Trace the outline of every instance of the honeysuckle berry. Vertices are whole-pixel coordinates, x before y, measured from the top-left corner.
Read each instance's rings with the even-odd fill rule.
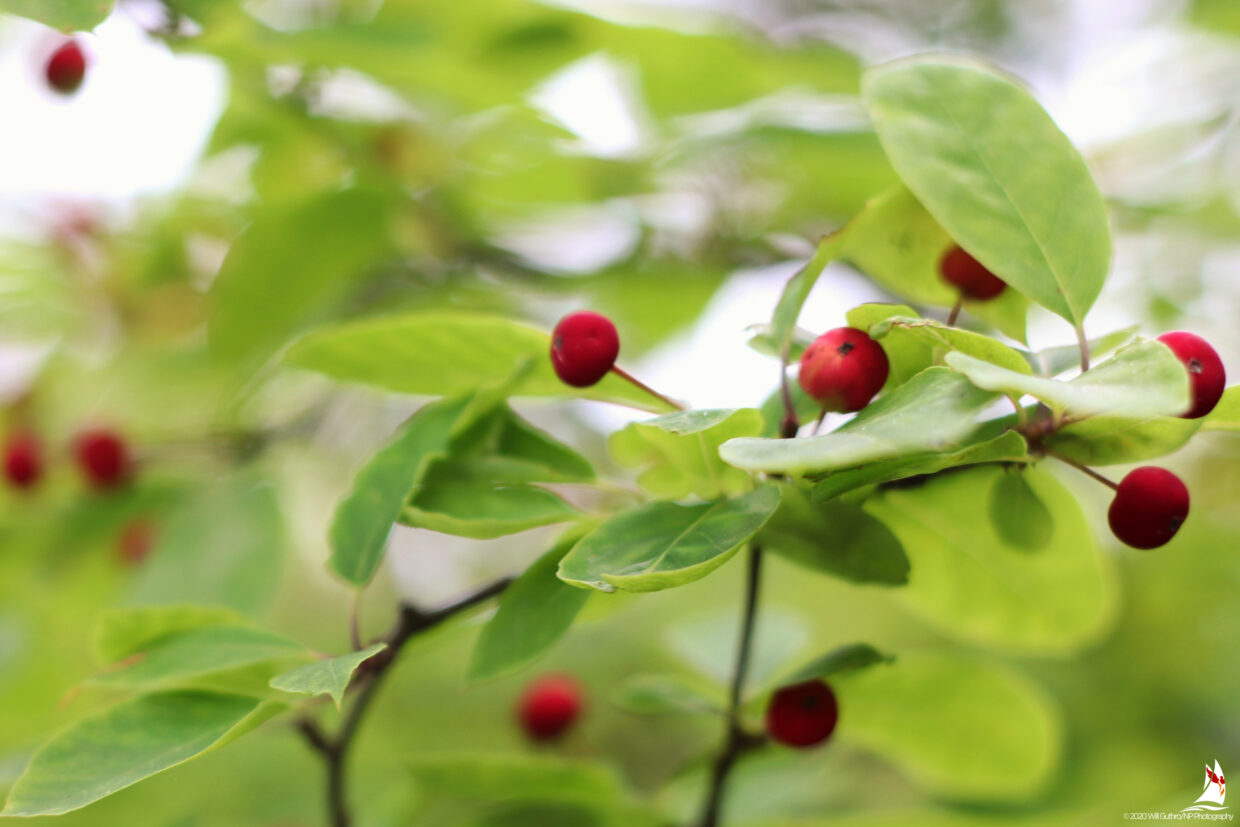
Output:
[[[113,488],[125,482],[132,475],[133,464],[128,445],[120,435],[110,429],[96,428],[80,432],[74,442],[74,452],[79,469],[89,484],[98,489]]]
[[[5,445],[4,454],[4,472],[6,480],[14,487],[20,489],[28,489],[37,484],[43,474],[44,468],[42,444],[36,434],[28,430],[19,430],[10,435]]]
[[[517,711],[520,725],[530,739],[542,742],[555,740],[563,736],[579,717],[583,706],[583,693],[574,679],[563,675],[547,675],[536,680],[528,686],[520,701]]]
[[[800,365],[799,382],[802,389],[826,411],[853,412],[865,407],[886,382],[889,371],[888,359],[882,347],[865,332],[854,328],[844,327],[831,330],[818,337],[803,353]]]
[[[1130,472],[1118,484],[1115,496],[1108,511],[1108,522],[1115,536],[1129,546],[1140,549],[1152,549],[1164,545],[1174,537],[1189,513],[1190,499],[1188,489],[1177,475],[1162,468],[1145,465]]]
[[[70,95],[77,91],[84,79],[86,68],[86,56],[80,45],[75,40],[68,40],[58,47],[48,58],[45,68],[45,78],[50,88],[59,94]]]
[[[1169,347],[1186,368],[1189,375],[1192,400],[1190,408],[1181,417],[1186,418],[1197,418],[1205,416],[1213,410],[1224,392],[1226,377],[1222,360],[1212,346],[1204,339],[1190,332],[1174,331],[1159,336],[1158,340]]]
[[[594,385],[607,375],[614,365],[619,352],[620,343],[617,331],[613,323],[603,315],[588,311],[579,311],[563,317],[553,330],[550,354],[553,367],[558,377],[567,384],[574,387],[586,387]]]
[[[976,300],[986,300],[994,298],[1004,291],[1007,285],[967,252],[957,245],[952,245],[941,258],[939,264],[940,273],[946,281],[959,289],[964,297]]]
[[[778,689],[771,697],[766,714],[766,729],[772,740],[796,748],[806,748],[818,745],[830,737],[836,726],[839,712],[836,696],[830,687],[822,680],[816,679]]]

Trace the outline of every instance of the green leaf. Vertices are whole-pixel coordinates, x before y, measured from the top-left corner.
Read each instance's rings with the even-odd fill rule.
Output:
[[[706,500],[741,494],[751,487],[751,475],[727,465],[719,458],[718,447],[729,439],[760,434],[763,427],[763,415],[755,408],[684,411],[630,424],[610,437],[608,444],[612,456],[620,466],[632,468],[649,467],[638,478],[638,484],[659,498],[681,499],[692,494]]]
[[[1105,203],[1083,159],[1045,111],[1021,85],[985,66],[962,58],[916,57],[871,69],[863,75],[862,96],[889,159],[905,184],[951,237],[1009,285],[1076,326],[1080,324],[1100,292],[1109,268],[1111,249]]]
[[[770,326],[769,334],[770,342],[777,354],[790,353],[792,340],[801,310],[818,278],[829,262],[838,255],[840,239],[838,232],[821,239],[812,258],[788,280],[777,303]]]
[[[954,327],[949,327],[937,321],[912,317],[895,317],[884,320],[870,328],[869,333],[886,348],[889,340],[898,341],[905,337],[915,338],[929,346],[932,350],[956,351],[1019,373],[1029,374],[1033,371],[1023,356],[1017,351],[988,336]]]
[[[1188,409],[1190,402],[1188,373],[1169,348],[1157,341],[1140,339],[1118,351],[1114,356],[1086,372],[1066,382],[1011,371],[958,352],[948,354],[945,358],[948,365],[964,374],[977,387],[1017,397],[1026,394],[1033,396],[1055,409],[1077,415],[1117,414],[1133,418],[1178,414]]]
[[[1044,438],[1043,443],[1055,452],[1088,465],[1101,465],[1134,463],[1170,454],[1185,445],[1209,420],[1159,416],[1138,419],[1116,416],[1099,416],[1068,424]]]
[[[622,785],[611,769],[603,765],[567,760],[556,756],[524,754],[481,753],[445,753],[411,758],[409,762],[410,769],[417,783],[428,792],[476,801],[539,801],[578,800],[602,804],[618,801],[626,795]]]
[[[452,438],[460,426],[474,398],[467,396],[433,402],[420,409],[398,429],[394,437],[369,460],[356,475],[350,492],[337,507],[329,533],[332,569],[353,585],[363,586],[372,578],[380,563],[385,543],[392,526],[398,518],[413,487],[434,460],[447,455]]]
[[[434,466],[412,490],[409,502],[401,511],[398,520],[405,525],[460,536],[481,539],[492,539],[537,527],[580,519],[581,513],[554,493],[532,485],[460,481],[454,478],[452,465]]]
[[[1031,551],[1036,551],[1046,546],[1052,537],[1054,517],[1030,486],[1022,471],[1007,470],[994,481],[989,500],[989,513],[992,526],[999,538],[1011,547]]]
[[[41,0],[0,0],[0,13],[14,15],[34,20],[67,33],[75,31],[87,31],[92,29],[108,17],[114,7],[114,0]]]
[[[457,478],[512,483],[533,482],[590,482],[596,478],[595,472],[587,459],[573,449],[526,422],[507,405],[499,405],[494,411],[465,428],[453,439],[451,463]]]
[[[908,581],[909,562],[899,541],[884,525],[854,504],[837,501],[813,505],[804,491],[790,485],[785,488],[779,509],[758,535],[757,543],[807,569],[832,575],[852,582],[901,585]]]
[[[612,374],[593,387],[582,389],[568,387],[555,376],[549,360],[550,334],[503,318],[478,315],[421,313],[345,323],[314,332],[292,345],[285,358],[289,364],[322,373],[335,379],[368,384],[399,393],[449,396],[471,391],[478,386],[505,381],[520,364],[533,360],[533,369],[513,392],[513,396],[580,397],[621,403],[656,412],[666,412],[667,406]]]
[[[1073,344],[1048,348],[1034,353],[1024,352],[1022,355],[1034,370],[1043,376],[1052,377],[1078,366],[1080,362],[1080,352],[1079,345]],[[1135,339],[1138,326],[1128,328],[1088,340],[1089,351],[1095,361]]]
[[[311,663],[272,678],[269,684],[272,688],[290,693],[311,695],[328,694],[339,710],[345,692],[357,668],[365,661],[387,647],[387,643],[379,642],[357,651]]]
[[[725,706],[725,699],[717,687],[681,675],[663,674],[631,675],[624,679],[612,695],[613,702],[622,709],[633,714],[654,716],[659,715],[721,713]]]
[[[732,557],[736,551],[759,531],[779,505],[781,492],[777,485],[765,485],[750,493],[733,499],[687,506],[666,502],[651,503],[614,516],[584,537],[561,561],[558,572],[560,579],[578,586],[609,592],[619,589],[631,591],[653,591],[678,586],[704,577]]]
[[[1109,622],[1115,605],[1112,572],[1096,549],[1093,527],[1086,521],[1074,496],[1048,472],[1034,466],[1023,472],[1024,480],[1054,519],[1050,539],[1035,555],[1006,541],[982,512],[993,486],[1008,471],[990,466],[980,466],[930,478],[920,486],[883,489],[863,506],[899,538],[911,563],[910,583],[894,596],[946,632],[968,641],[1027,652],[1054,653],[1075,651],[1097,638]]]
[[[855,643],[838,647],[811,661],[780,681],[781,685],[795,684],[815,679],[826,679],[864,669],[876,665],[893,663],[896,658],[882,653],[869,644]]]
[[[205,675],[259,663],[296,658],[308,657],[310,653],[298,643],[280,635],[253,627],[220,625],[194,628],[170,634],[148,642],[122,660],[90,678],[90,683],[109,686],[138,687],[169,686]]]
[[[230,361],[268,355],[300,328],[322,312],[367,270],[387,256],[393,246],[387,230],[388,197],[380,192],[351,189],[323,195],[285,211],[265,211],[232,244],[209,293],[209,338],[212,352]]]
[[[952,370],[937,367],[924,370],[911,380],[873,402],[853,419],[832,433],[811,437],[786,440],[780,439],[740,438],[724,443],[719,452],[725,461],[745,470],[771,473],[818,474],[909,454],[944,451],[957,445],[975,429],[974,417],[994,400],[995,395],[980,390]]]
[[[936,453],[927,453],[868,463],[859,467],[832,472],[821,478],[813,487],[813,501],[823,502],[864,486],[936,473],[949,468],[975,464],[1005,462],[1026,462],[1030,460],[1025,439],[1014,431],[1006,431],[999,436],[952,451]]]
[[[750,348],[759,353],[776,359],[780,358],[779,343],[775,340],[772,330],[772,326],[768,324],[757,324],[746,327],[746,332],[752,334],[747,343]],[[799,360],[804,351],[816,338],[814,333],[799,327],[794,327],[789,341],[790,347],[788,355],[789,364]]]
[[[71,725],[37,751],[23,775],[12,788],[2,816],[52,815],[70,812],[231,741],[281,711],[284,705],[250,697],[198,691],[177,691],[143,695]]]
[[[469,678],[474,681],[487,680],[516,672],[546,652],[567,632],[590,596],[588,592],[564,583],[556,575],[561,560],[580,538],[581,530],[570,530],[506,589],[500,600],[496,613],[484,627],[475,644],[469,667]]]
[[[109,664],[138,652],[151,642],[183,632],[206,627],[242,625],[244,616],[226,607],[181,605],[177,606],[155,606],[111,609],[103,614],[96,626],[94,645],[96,657],[100,664]]]
[[[905,654],[890,668],[865,670],[842,677],[835,686],[844,713],[837,733],[840,740],[859,744],[893,763],[920,787],[938,796],[979,801],[1004,801],[1026,799],[1041,791],[1050,781],[1059,764],[1063,747],[1062,723],[1057,709],[1043,691],[1021,674],[964,656],[921,652]]]
[[[1226,389],[1215,409],[1205,417],[1202,423],[1204,431],[1240,431],[1240,386],[1234,386]]]

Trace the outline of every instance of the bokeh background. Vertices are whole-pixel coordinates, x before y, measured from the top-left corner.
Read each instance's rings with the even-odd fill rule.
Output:
[[[755,405],[775,387],[775,364],[746,347],[746,326],[768,320],[781,286],[816,239],[895,181],[855,96],[862,66],[923,50],[961,50],[985,57],[1022,78],[1084,153],[1110,204],[1117,250],[1113,274],[1087,325],[1096,334],[1139,323],[1148,335],[1184,327],[1207,337],[1240,374],[1240,8],[1231,0],[838,0],[686,0],[677,3],[370,0],[122,0],[112,17],[81,40],[92,62],[83,89],[67,100],[45,91],[40,67],[61,37],[32,22],[0,16],[0,415],[6,428],[33,422],[52,448],[52,473],[33,497],[0,491],[0,789],[13,781],[40,740],[102,700],[72,691],[92,671],[91,626],[107,606],[183,600],[227,603],[325,652],[346,647],[349,592],[326,573],[325,522],[355,466],[417,403],[275,367],[272,358],[293,335],[328,320],[445,306],[496,311],[548,327],[567,310],[586,306],[612,315],[623,334],[622,363],[651,384],[698,406]],[[1105,530],[1106,491],[1067,474],[1114,569],[1115,609],[1093,641],[1038,659],[985,652],[1020,669],[1041,687],[1062,723],[1063,757],[1036,793],[984,804],[941,794],[847,741],[809,754],[771,753],[741,768],[731,810],[735,824],[1102,824],[1137,810],[1180,810],[1198,794],[1203,762],[1240,767],[1238,437],[1210,433],[1164,463],[1193,489],[1193,515],[1172,547],[1146,554],[1120,548]],[[608,691],[628,674],[681,667],[676,648],[705,629],[731,629],[741,576],[736,563],[697,584],[656,595],[592,602],[587,617],[537,669],[573,672],[591,692],[587,717],[563,749],[612,764],[629,785],[673,815],[696,807],[694,764],[719,736],[715,720],[633,717],[608,703]],[[417,786],[405,763],[412,756],[462,748],[527,753],[510,709],[528,674],[472,687],[462,677],[476,628],[449,627],[408,649],[352,756],[353,793],[361,824],[499,824],[497,812]],[[280,724],[60,820],[63,824],[306,825],[322,823],[321,768],[290,726]],[[764,645],[802,656],[861,638],[898,652],[973,648],[930,629],[880,589],[850,586],[770,562]],[[401,598],[432,606],[534,559],[549,542],[545,531],[482,543],[396,528],[381,580],[366,593],[364,628],[378,635]],[[70,468],[67,447],[77,429],[98,423],[116,427],[136,444],[143,471],[124,493],[90,495]],[[634,414],[588,402],[522,406],[522,413],[607,467],[604,435]],[[892,298],[846,266],[831,266],[801,318],[813,330],[839,325],[853,304]],[[241,312],[210,292],[233,239],[245,226],[263,227],[271,252],[248,260],[255,291]],[[137,566],[118,554],[119,537],[136,518],[154,527],[155,547]],[[1072,331],[1035,308],[1029,322],[1033,347],[1072,342]]]

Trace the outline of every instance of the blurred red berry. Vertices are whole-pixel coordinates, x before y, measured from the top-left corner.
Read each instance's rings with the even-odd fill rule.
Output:
[[[89,484],[98,489],[113,488],[125,482],[132,473],[132,461],[127,444],[122,437],[112,430],[104,429],[91,429],[81,432],[76,438],[74,447],[76,458],[79,468]]]
[[[1226,379],[1224,366],[1218,354],[1206,340],[1192,333],[1176,330],[1159,336],[1157,340],[1168,346],[1186,368],[1189,375],[1192,400],[1190,409],[1181,416],[1184,418],[1200,418],[1211,412],[1217,404],[1224,392]]]
[[[889,371],[889,361],[883,348],[866,333],[854,328],[844,327],[831,330],[818,337],[803,353],[798,381],[803,390],[827,411],[853,412],[864,408],[885,384]]]
[[[68,40],[52,53],[45,66],[45,76],[48,84],[56,92],[63,95],[70,95],[77,91],[83,81],[86,69],[86,57],[82,49],[76,41]]]
[[[1129,472],[1118,485],[1115,497],[1108,511],[1108,522],[1115,536],[1128,545],[1140,549],[1151,549],[1164,545],[1172,539],[1189,514],[1190,499],[1188,489],[1176,474],[1158,467],[1144,466]]]
[[[769,735],[777,742],[796,748],[807,748],[820,744],[831,735],[838,721],[838,704],[835,694],[823,680],[815,679],[779,689],[772,696],[767,710],[766,727]]]
[[[620,346],[618,334],[614,324],[604,316],[590,311],[580,311],[564,317],[553,330],[550,355],[553,367],[558,377],[567,384],[574,387],[587,387],[596,384],[612,369],[618,355]]]
[[[996,297],[1008,286],[967,252],[957,245],[953,245],[942,257],[939,264],[940,273],[947,282],[958,288],[965,297],[977,300],[986,300]]]
[[[577,683],[570,676],[550,675],[535,680],[526,690],[518,706],[518,719],[525,733],[534,741],[551,741],[559,738],[570,728],[580,715],[583,704],[582,692]]]
[[[4,472],[6,478],[13,487],[20,489],[28,489],[37,484],[43,474],[44,468],[42,445],[38,437],[31,431],[19,430],[10,435],[5,447],[4,460]]]

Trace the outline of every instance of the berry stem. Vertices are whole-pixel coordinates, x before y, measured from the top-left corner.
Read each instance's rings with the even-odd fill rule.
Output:
[[[407,603],[402,605],[395,625],[383,639],[388,647],[361,664],[350,690],[356,689],[356,696],[336,734],[332,736],[326,735],[313,719],[303,716],[296,721],[296,726],[311,747],[323,757],[327,772],[327,800],[330,822],[333,827],[348,827],[353,823],[347,800],[346,758],[351,745],[384,677],[395,662],[405,644],[414,637],[488,601],[502,593],[511,582],[511,578],[505,578],[494,582],[441,609],[426,611]]]
[[[362,589],[359,588],[354,594],[350,610],[349,623],[350,641],[355,652],[364,648],[361,638],[360,629],[360,611],[362,595]]]
[[[780,438],[795,438],[800,426],[790,388],[788,376],[788,349],[786,345],[781,352],[780,390],[784,413],[780,428]]]
[[[741,727],[740,710],[751,651],[761,578],[762,548],[752,545],[749,550],[744,603],[740,632],[726,715],[727,729],[723,748],[713,764],[705,809],[699,827],[717,827],[721,818],[723,797],[727,780],[737,760],[743,752],[760,742]]]
[[[945,324],[950,327],[955,326],[963,305],[963,299],[959,297],[951,310]]]
[[[1081,359],[1080,358],[1082,372],[1088,371],[1090,367],[1090,346],[1084,330],[1083,323],[1078,323],[1075,328],[1077,335]]]
[[[611,369],[613,373],[672,408],[678,411],[686,410],[684,405],[656,391],[627,372],[622,369],[617,365],[613,365]]]
[[[1048,455],[1075,468],[1085,474],[1114,490],[1118,490],[1118,484],[1087,466],[1063,455],[1049,449],[1043,448],[1043,451]]]

